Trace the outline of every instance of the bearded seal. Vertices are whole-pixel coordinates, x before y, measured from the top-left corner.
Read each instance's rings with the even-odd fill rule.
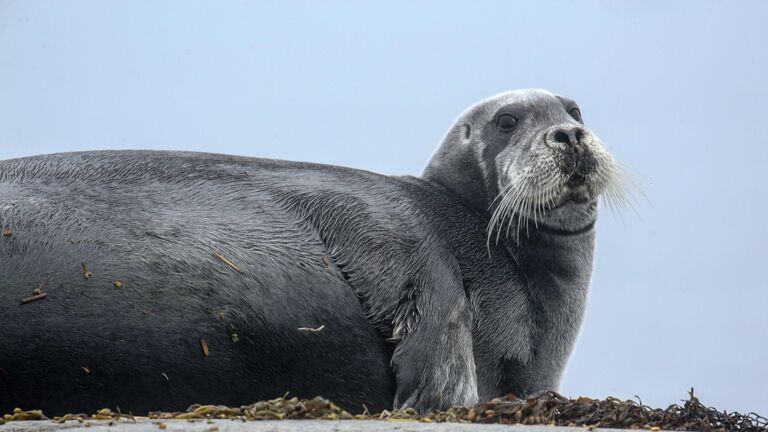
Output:
[[[0,285],[0,411],[18,406],[43,409],[48,414],[90,411],[109,405],[135,414],[153,410],[180,410],[193,403],[240,404],[283,395],[324,396],[353,411],[411,406],[422,412],[472,403],[509,393],[523,395],[556,388],[580,326],[591,273],[598,197],[617,197],[619,168],[599,140],[584,124],[574,101],[540,90],[506,92],[475,104],[457,119],[419,177],[391,177],[349,168],[201,153],[141,151],[105,151],[44,155],[0,162]]]

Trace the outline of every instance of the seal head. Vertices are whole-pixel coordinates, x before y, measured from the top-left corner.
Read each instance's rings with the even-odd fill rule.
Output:
[[[597,198],[602,194],[619,199],[619,189],[616,185],[619,171],[617,165],[598,137],[585,127],[579,106],[573,100],[542,90],[518,90],[499,94],[475,104],[459,116],[424,170],[423,178],[443,186],[476,210],[492,212],[489,228],[489,238],[512,232],[518,235],[532,223],[539,229],[576,232],[592,225],[595,219]]]

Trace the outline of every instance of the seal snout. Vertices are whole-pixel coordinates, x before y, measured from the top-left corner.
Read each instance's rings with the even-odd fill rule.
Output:
[[[580,126],[575,126],[570,128],[558,127],[555,128],[548,133],[547,139],[555,142],[563,144],[567,147],[569,147],[583,151],[583,146],[581,142],[587,132]]]
[[[595,170],[596,162],[594,156],[590,152],[588,143],[590,134],[587,129],[579,125],[574,126],[568,125],[566,126],[558,126],[551,129],[545,134],[545,142],[547,146],[553,149],[562,151],[562,164],[561,168],[566,175],[574,177],[575,182],[581,177],[583,185],[584,176]]]

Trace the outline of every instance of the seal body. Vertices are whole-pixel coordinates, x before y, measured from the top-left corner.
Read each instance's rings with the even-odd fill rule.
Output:
[[[601,180],[588,178],[607,162],[596,159],[585,169],[594,140],[575,156],[557,146],[556,126],[581,124],[568,115],[566,103],[546,92],[509,93],[479,104],[459,118],[421,177],[389,177],[349,168],[199,153],[132,151],[91,152],[47,155],[0,162],[0,224],[7,231],[0,241],[0,410],[41,408],[49,415],[93,411],[106,405],[139,415],[151,410],[182,410],[192,403],[239,405],[286,394],[307,397],[322,395],[355,412],[410,405],[422,411],[469,403],[509,393],[523,395],[556,387],[578,330],[591,271],[595,206]],[[525,160],[540,145],[565,155],[551,164],[548,175],[563,180],[546,202],[516,203],[507,190],[522,190],[513,174],[535,162]],[[497,117],[512,104],[514,109],[528,109],[528,130],[499,129]],[[587,197],[585,202],[574,198],[577,190]],[[514,226],[513,235],[497,233]]]

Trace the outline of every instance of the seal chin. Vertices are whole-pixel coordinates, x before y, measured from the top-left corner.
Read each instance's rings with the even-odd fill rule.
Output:
[[[592,200],[591,199],[588,188],[584,185],[580,185],[570,189],[569,200],[577,204],[585,204]]]
[[[555,205],[540,214],[538,224],[534,218],[533,228],[541,231],[563,235],[577,234],[589,231],[589,227],[593,226],[596,218],[597,196],[592,193],[586,185],[582,185],[575,187],[564,187],[564,191]]]

